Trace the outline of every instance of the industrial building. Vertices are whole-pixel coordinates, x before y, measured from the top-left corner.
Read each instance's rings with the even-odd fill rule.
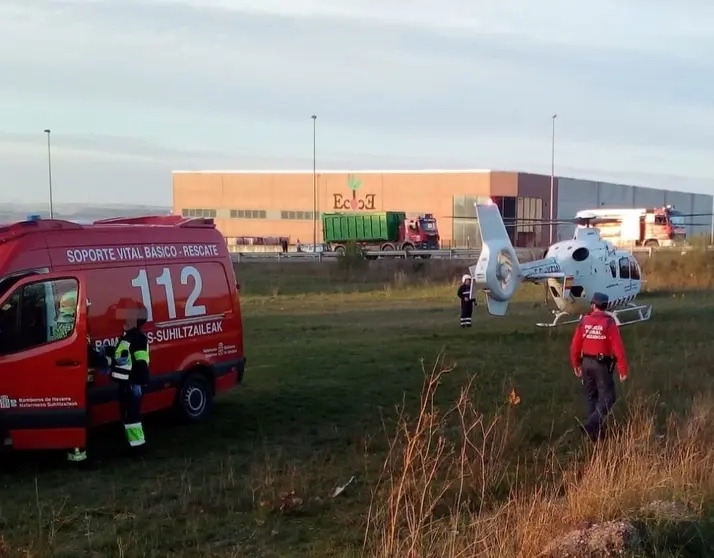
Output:
[[[479,247],[480,241],[473,203],[490,198],[498,204],[505,219],[546,219],[550,218],[551,186],[552,181],[553,215],[560,219],[573,218],[578,210],[612,207],[632,208],[639,207],[653,208],[671,205],[683,213],[712,213],[713,196],[577,179],[527,173],[484,170],[438,170],[404,171],[379,170],[327,171],[310,171],[174,171],[173,176],[173,212],[181,215],[213,218],[228,241],[237,237],[288,237],[291,244],[312,242],[315,229],[318,243],[322,237],[320,214],[347,211],[405,211],[408,218],[431,212],[437,220],[443,247]],[[550,226],[521,223],[508,227],[514,244],[523,247],[548,245],[551,233]],[[687,236],[710,234],[712,216],[696,218],[696,226],[688,226]],[[555,240],[572,236],[573,226],[557,225],[552,232]]]

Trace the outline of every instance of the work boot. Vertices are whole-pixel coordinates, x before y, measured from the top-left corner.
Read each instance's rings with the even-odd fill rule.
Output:
[[[86,450],[82,450],[79,448],[74,448],[73,451],[67,453],[67,460],[74,463],[78,463],[83,462],[87,460],[87,454]]]

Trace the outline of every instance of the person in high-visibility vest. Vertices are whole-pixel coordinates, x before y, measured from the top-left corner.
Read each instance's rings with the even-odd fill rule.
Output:
[[[128,443],[131,449],[143,448],[145,444],[145,437],[141,417],[141,403],[143,396],[143,392],[149,381],[149,363],[150,363],[148,338],[141,329],[147,320],[146,308],[128,311],[125,319],[124,332],[114,349],[114,361],[111,373],[112,378],[119,383],[119,401],[122,419]]]
[[[71,334],[75,327],[75,321],[77,305],[77,292],[74,288],[62,294],[60,298],[58,311],[56,321],[52,330],[52,340],[60,340],[66,338]]]

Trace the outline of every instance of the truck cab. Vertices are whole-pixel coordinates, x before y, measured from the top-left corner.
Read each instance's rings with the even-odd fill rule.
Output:
[[[432,214],[427,214],[405,221],[405,225],[404,244],[412,244],[414,248],[426,250],[438,250],[440,247],[440,238],[436,220]]]
[[[671,246],[686,240],[686,229],[683,215],[672,206],[666,206],[662,208],[657,208],[646,214],[642,222],[641,245],[654,247],[659,246]]]

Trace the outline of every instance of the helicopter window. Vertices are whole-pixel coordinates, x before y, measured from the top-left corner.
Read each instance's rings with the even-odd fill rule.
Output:
[[[625,257],[621,257],[619,261],[620,274],[620,278],[626,279],[630,279],[630,263],[629,258]]]
[[[573,251],[572,256],[575,261],[580,262],[581,262],[587,259],[589,255],[589,250],[585,247],[580,247]]]
[[[633,258],[630,261],[630,275],[631,279],[636,280],[640,280],[641,278],[640,269],[637,261]]]
[[[610,271],[613,278],[617,278],[617,266],[616,261],[612,260],[609,263]]]

